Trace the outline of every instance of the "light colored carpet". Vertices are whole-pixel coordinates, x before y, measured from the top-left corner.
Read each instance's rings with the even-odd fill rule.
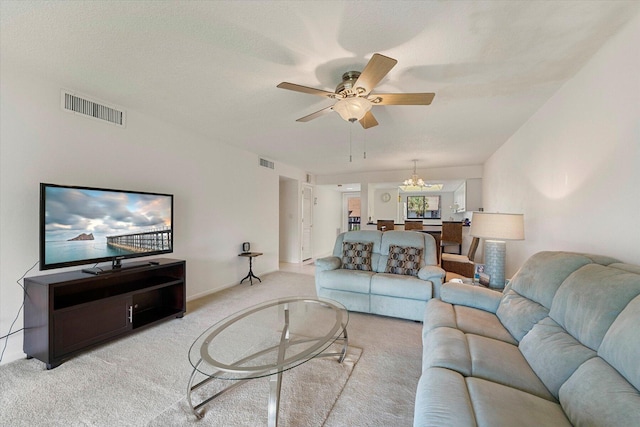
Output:
[[[315,359],[283,373],[280,407],[278,425],[284,427],[308,426],[322,426],[339,396],[361,354],[360,349],[351,346],[343,363],[338,365],[336,358],[325,358]],[[199,420],[193,415],[185,398],[173,405],[160,415],[148,423],[148,427],[163,426],[195,425],[210,426],[254,426],[267,425],[268,412],[267,407],[270,386],[268,377],[247,382],[225,393],[206,405],[203,419]],[[194,393],[197,403],[213,394],[208,390],[219,391],[227,382],[212,384],[205,393]],[[338,346],[331,351],[340,351]]]
[[[171,320],[79,355],[48,372],[38,360],[19,360],[0,367],[0,427],[49,426],[244,425],[265,425],[268,388],[260,391],[261,382],[247,382],[207,405],[207,416],[199,422],[184,409],[187,383],[192,369],[186,356],[191,343],[210,325],[242,309],[270,299],[288,296],[315,296],[314,276],[293,273],[277,272],[261,277],[264,282],[250,286],[246,283],[189,303],[187,315],[182,319]],[[412,426],[415,391],[421,368],[421,324],[409,321],[351,312],[348,327],[351,350],[346,364],[342,367],[330,358],[315,360],[284,374],[280,416],[281,424],[292,426],[322,425],[327,426]],[[236,419],[216,417],[233,417],[236,412],[215,413],[214,409],[223,399],[228,400],[226,408],[248,409]],[[313,385],[315,373],[323,372],[319,378],[325,378],[332,370],[336,381]],[[313,407],[316,400],[324,401]],[[326,390],[321,393],[314,386]],[[315,399],[320,393],[323,399]]]

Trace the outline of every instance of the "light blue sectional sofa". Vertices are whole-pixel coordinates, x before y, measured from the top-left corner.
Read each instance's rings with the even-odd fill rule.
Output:
[[[446,272],[437,266],[437,250],[434,238],[430,234],[411,231],[393,231],[362,230],[342,233],[337,236],[332,256],[318,259],[315,263],[316,267],[315,282],[318,296],[338,301],[351,311],[370,313],[419,321],[423,319],[427,301],[438,295]],[[399,274],[385,273],[389,256],[390,245],[422,249],[422,253],[417,276]],[[343,246],[345,242],[354,242],[373,243],[371,258],[371,271],[351,270],[343,268]]]
[[[467,284],[445,283],[441,290],[441,299],[430,299],[425,310],[423,330],[423,371],[417,388],[414,427],[435,426],[525,427],[530,426],[640,426],[640,266],[624,264],[607,257],[561,252],[542,252],[530,257],[502,293]]]

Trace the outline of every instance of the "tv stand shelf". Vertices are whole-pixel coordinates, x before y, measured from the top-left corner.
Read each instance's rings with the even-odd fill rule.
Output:
[[[54,368],[70,357],[89,348],[131,333],[136,330],[174,317],[181,318],[186,311],[186,261],[161,258],[153,260],[156,264],[149,264],[101,275],[93,275],[79,270],[25,278],[24,337],[24,351],[28,358],[36,358],[44,362],[49,370]]]

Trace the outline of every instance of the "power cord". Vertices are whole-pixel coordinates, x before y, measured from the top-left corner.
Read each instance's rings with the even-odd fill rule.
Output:
[[[23,300],[21,305],[16,315],[9,328],[8,333],[0,338],[5,340],[4,346],[0,355],[0,364],[2,360],[10,337],[10,336],[23,330],[24,330],[24,327],[12,332],[12,330],[16,322],[19,317],[22,310],[23,309],[26,296],[26,291],[23,284],[20,283],[21,279],[22,281],[26,275],[38,265],[39,261],[37,261],[34,265],[25,272],[16,282],[23,290]]]

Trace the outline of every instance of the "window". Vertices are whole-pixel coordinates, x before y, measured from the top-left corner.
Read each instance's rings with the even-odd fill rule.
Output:
[[[436,196],[407,196],[407,219],[441,219],[441,210],[440,195]]]

